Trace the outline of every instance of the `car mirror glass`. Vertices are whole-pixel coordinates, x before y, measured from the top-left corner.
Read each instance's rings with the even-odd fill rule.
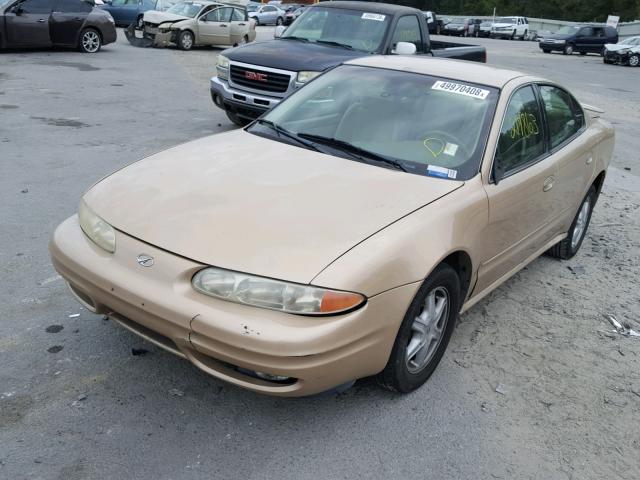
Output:
[[[411,55],[415,54],[417,50],[416,46],[412,43],[401,41],[397,43],[395,49],[391,53],[398,55]]]
[[[281,26],[277,26],[274,33],[274,38],[280,38],[283,34],[285,32],[286,28],[285,26],[279,25]]]

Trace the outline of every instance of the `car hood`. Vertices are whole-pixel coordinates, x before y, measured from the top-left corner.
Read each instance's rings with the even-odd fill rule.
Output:
[[[351,59],[366,56],[367,52],[347,50],[343,48],[299,41],[278,39],[262,42],[252,43],[224,51],[223,54],[233,61],[292,71],[323,71]]]
[[[492,27],[497,28],[512,27],[516,27],[517,25],[518,24],[510,23],[494,23],[492,26]]]
[[[307,284],[330,263],[358,243],[399,219],[459,188],[464,182],[425,177],[361,163],[289,145],[240,130],[207,137],[166,150],[135,163],[105,178],[86,193],[84,200],[100,216],[117,229],[150,244],[195,261],[228,269]]]
[[[605,47],[608,51],[616,52],[617,51],[626,50],[630,50],[636,52],[640,51],[640,46],[636,45],[614,44],[606,44]]]
[[[143,21],[155,24],[159,24],[165,22],[176,22],[191,19],[191,17],[184,16],[160,11],[151,10],[147,11],[143,14]]]

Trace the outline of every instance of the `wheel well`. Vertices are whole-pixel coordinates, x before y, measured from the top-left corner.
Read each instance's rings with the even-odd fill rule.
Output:
[[[442,262],[447,264],[455,270],[459,277],[461,282],[461,297],[463,303],[469,291],[472,271],[472,264],[471,259],[467,253],[463,251],[457,251],[446,257]]]
[[[606,173],[605,171],[602,171],[596,178],[593,184],[596,188],[597,195],[601,194],[600,193],[605,179]]]
[[[79,33],[78,32],[77,42],[75,43],[79,43],[81,40],[82,35],[84,31],[88,30],[92,30],[96,32],[99,36],[102,44],[103,39],[103,35],[101,30],[97,27],[93,25],[89,25],[81,29]]]

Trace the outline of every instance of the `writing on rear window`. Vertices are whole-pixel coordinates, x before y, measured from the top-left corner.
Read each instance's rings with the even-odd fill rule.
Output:
[[[370,13],[363,13],[361,17],[363,19],[379,21],[384,21],[386,17],[385,16],[385,15]]]
[[[445,91],[475,98],[484,99],[490,94],[489,90],[487,90],[472,86],[453,82],[440,81],[436,81],[431,88],[435,90]]]

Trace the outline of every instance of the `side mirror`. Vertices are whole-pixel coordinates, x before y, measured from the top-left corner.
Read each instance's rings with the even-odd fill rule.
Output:
[[[411,55],[415,54],[417,50],[416,46],[412,43],[406,42],[398,42],[395,48],[392,52],[392,54],[401,55]]]
[[[282,36],[286,29],[286,27],[282,25],[278,26],[277,26],[274,33],[274,38],[279,38]]]

